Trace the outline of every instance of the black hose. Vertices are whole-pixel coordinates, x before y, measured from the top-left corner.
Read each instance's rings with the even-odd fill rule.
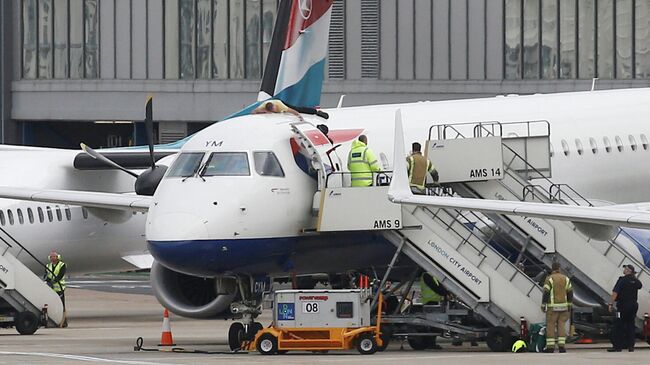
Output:
[[[249,354],[245,351],[236,350],[232,351],[210,351],[191,349],[187,349],[179,347],[172,347],[171,349],[159,348],[147,348],[143,347],[143,337],[138,337],[135,342],[134,351],[163,352],[185,353],[208,354]]]

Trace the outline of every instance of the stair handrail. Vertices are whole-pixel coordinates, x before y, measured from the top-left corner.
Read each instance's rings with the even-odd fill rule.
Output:
[[[518,158],[522,161],[532,170],[539,175],[541,179],[545,180],[550,185],[548,193],[549,199],[552,203],[554,201],[564,205],[570,205],[566,200],[561,198],[560,193],[556,193],[557,198],[553,196],[552,191],[553,188],[560,189],[564,186],[576,195],[584,202],[590,206],[595,206],[591,202],[575,190],[574,188],[567,184],[557,184],[542,174],[519,154],[507,145],[503,144],[503,146],[512,152],[514,156],[513,158]],[[624,249],[614,242],[614,239],[619,236],[622,230],[619,227],[619,231],[613,239],[606,240],[610,245],[618,248],[619,250],[623,250],[626,254],[627,259],[633,262],[640,267],[640,270],[650,275],[650,272],[644,262],[641,262],[627,253]],[[639,240],[629,234],[624,235],[633,242],[640,251],[650,252],[647,248],[640,243]],[[581,206],[580,202],[569,195],[565,193],[565,195],[574,205]],[[523,185],[520,180],[514,179],[524,187],[529,186],[533,188],[541,185]],[[503,186],[505,186],[501,180],[496,180]],[[506,169],[506,172],[510,174],[511,169]],[[519,175],[515,171],[514,175]]]
[[[32,258],[41,266],[45,268],[45,270],[50,272],[53,276],[54,275],[53,271],[48,268],[46,264],[41,261],[26,248],[2,227],[0,227],[0,231],[12,241]],[[0,241],[1,241],[10,248],[14,247],[4,238],[0,235]]]

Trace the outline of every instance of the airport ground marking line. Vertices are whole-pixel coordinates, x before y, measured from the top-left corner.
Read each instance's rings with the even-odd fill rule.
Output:
[[[0,354],[5,355],[32,356],[58,358],[82,361],[90,362],[103,363],[113,363],[131,365],[183,365],[181,364],[166,363],[154,362],[146,362],[134,360],[129,360],[107,359],[103,358],[86,356],[76,355],[63,354],[51,353],[29,352],[16,352],[0,351]]]
[[[468,354],[455,356],[453,355],[424,355],[426,356],[409,355],[397,357],[381,357],[381,356],[373,358],[373,361],[388,361],[411,360],[438,359],[457,359],[464,358],[487,357],[502,357],[506,356],[511,355],[510,353],[496,354],[474,353],[476,354]],[[323,359],[318,361],[331,362],[342,362],[361,361],[368,360],[365,358],[361,359],[361,358],[355,360],[356,354],[350,354],[351,357],[342,358],[334,359]]]

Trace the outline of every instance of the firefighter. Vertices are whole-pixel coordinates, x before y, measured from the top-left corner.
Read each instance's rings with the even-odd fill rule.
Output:
[[[431,162],[422,155],[420,143],[414,142],[412,145],[412,153],[407,158],[407,164],[410,187],[414,194],[425,194],[426,173],[430,174],[434,182],[438,183],[438,174]]]
[[[556,343],[560,353],[566,352],[565,346],[566,340],[566,324],[570,316],[570,308],[572,304],[573,294],[572,286],[569,278],[560,272],[560,265],[557,261],[552,264],[552,272],[546,279],[544,285],[544,290],[542,302],[542,309],[546,314],[547,329],[546,332],[546,353],[554,353]]]
[[[347,167],[351,174],[351,187],[365,187],[373,185],[373,172],[379,172],[380,168],[379,163],[373,151],[367,146],[368,142],[366,135],[360,135],[357,140],[353,141],[351,149],[348,156],[348,162]]]

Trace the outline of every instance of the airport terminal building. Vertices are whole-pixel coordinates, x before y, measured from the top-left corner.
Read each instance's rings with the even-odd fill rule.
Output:
[[[146,95],[153,94],[159,142],[174,141],[228,115],[255,100],[270,42],[278,0],[1,0],[0,5],[0,142],[5,143],[76,148],[81,140],[95,147],[123,146],[144,143],[141,123]],[[650,0],[334,0],[322,107],[336,107],[341,95],[346,94],[343,105],[463,98],[501,94],[589,90],[596,77],[595,89],[650,86]],[[300,0],[308,7],[312,0]]]

